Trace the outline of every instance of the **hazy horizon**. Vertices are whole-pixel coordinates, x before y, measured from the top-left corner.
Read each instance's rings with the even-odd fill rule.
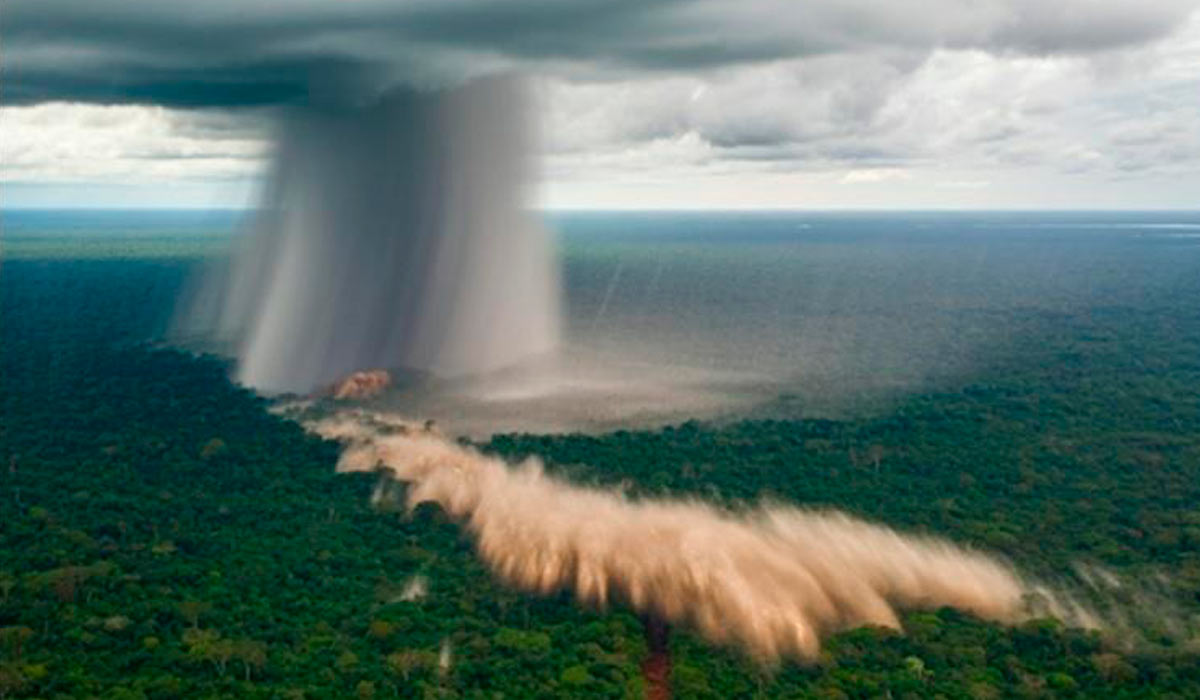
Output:
[[[903,208],[882,207],[842,208],[813,207],[809,208],[781,207],[731,208],[616,208],[556,207],[528,207],[528,211],[551,213],[634,213],[677,213],[717,214],[724,213],[752,213],[759,212],[779,214],[790,213],[802,214],[879,213],[932,213],[936,214],[973,213],[1089,213],[1093,212],[1114,213],[1200,213],[1200,206],[1151,208],[1095,207],[1047,208],[1031,207],[925,208],[921,207]],[[261,210],[257,207],[139,206],[0,206],[0,212],[78,211],[117,212],[183,212],[214,213],[218,212],[247,213]]]

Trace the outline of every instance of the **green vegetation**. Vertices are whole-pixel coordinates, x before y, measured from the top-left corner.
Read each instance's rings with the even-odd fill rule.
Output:
[[[0,254],[7,260],[84,260],[154,259],[167,261],[217,256],[227,252],[232,242],[231,232],[240,214],[233,211],[140,211],[134,214],[118,210],[5,210],[0,213]]]
[[[267,413],[264,401],[228,383],[221,362],[137,343],[161,330],[185,266],[164,261],[6,261],[0,279],[0,697],[484,697],[641,696],[642,625],[627,610],[580,611],[565,597],[541,599],[505,591],[473,558],[469,538],[431,506],[406,516],[371,509],[372,476],[332,474],[336,448]],[[907,529],[936,533],[1004,553],[1040,577],[1068,576],[1076,561],[1105,566],[1140,591],[1154,586],[1158,602],[1130,648],[1128,635],[1101,637],[1041,619],[1010,630],[949,610],[909,613],[904,636],[873,629],[852,630],[831,640],[820,666],[765,669],[678,629],[673,636],[675,690],[680,697],[1043,697],[1200,697],[1200,654],[1186,629],[1200,611],[1200,313],[1184,301],[1189,295],[1067,314],[1026,313],[1012,319],[1027,351],[960,386],[909,398],[885,412],[853,421],[756,421],[720,426],[691,423],[659,431],[590,436],[499,436],[484,448],[512,457],[536,452],[573,480],[626,485],[636,494],[695,494],[736,507],[765,498],[843,509]]]

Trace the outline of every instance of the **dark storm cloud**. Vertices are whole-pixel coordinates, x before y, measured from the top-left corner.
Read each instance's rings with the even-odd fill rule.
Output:
[[[691,70],[880,47],[921,50],[944,46],[1036,53],[1089,52],[1144,43],[1172,31],[1195,4],[1189,0],[1064,0],[1054,3],[1031,0],[912,0],[812,0],[800,3],[789,0],[449,0],[327,2],[311,0],[211,1],[202,3],[134,0],[113,4],[83,0],[8,0],[0,10],[0,64],[5,74],[0,99],[9,104],[61,99],[100,102],[141,102],[188,106],[230,106],[307,100],[315,82],[364,84],[452,82],[476,73],[521,66],[587,74]]]
[[[9,70],[0,99],[7,104],[24,104],[63,99],[99,103],[152,103],[181,107],[264,105],[296,101],[307,96],[307,76],[327,65],[327,61],[296,60],[288,64],[277,62],[263,62],[221,66],[215,69],[178,67],[174,69],[117,62],[92,70],[82,67],[65,71],[46,66],[23,71],[18,64]]]

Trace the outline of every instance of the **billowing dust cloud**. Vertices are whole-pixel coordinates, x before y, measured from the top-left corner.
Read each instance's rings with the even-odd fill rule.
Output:
[[[370,398],[384,392],[392,383],[392,376],[385,370],[356,371],[331,387],[328,392],[331,397],[336,400],[349,400]]]
[[[283,115],[273,167],[258,217],[230,264],[216,267],[184,302],[176,329],[179,336],[217,340],[231,347],[238,360],[238,380],[265,392],[309,392],[361,370],[402,368],[444,376],[463,376],[499,369],[553,349],[558,339],[558,284],[548,234],[524,207],[524,189],[531,180],[532,119],[523,86],[514,78],[494,78],[439,92],[398,89],[371,98],[361,92],[316,99]]]
[[[1016,622],[1029,614],[1027,596],[1034,592],[1008,564],[935,538],[906,535],[835,512],[813,512],[777,505],[738,516],[698,502],[631,500],[616,491],[581,488],[544,474],[536,460],[514,467],[385,416],[359,413],[309,424],[316,433],[347,444],[338,468],[344,472],[381,469],[408,485],[409,507],[431,501],[465,524],[476,538],[480,556],[505,584],[541,594],[569,588],[580,602],[602,606],[616,599],[647,615],[692,627],[713,643],[738,646],[765,662],[784,657],[815,660],[825,634],[865,624],[900,629],[897,609],[954,607],[993,621]]]

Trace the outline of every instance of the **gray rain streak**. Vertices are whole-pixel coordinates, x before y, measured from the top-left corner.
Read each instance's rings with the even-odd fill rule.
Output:
[[[495,78],[443,92],[394,91],[366,105],[337,102],[293,110],[283,119],[275,160],[260,214],[230,265],[214,269],[185,306],[177,329],[189,335],[214,336],[236,348],[239,381],[262,391],[303,393],[329,384],[356,370],[399,367],[448,377],[487,373],[551,351],[558,341],[558,283],[547,231],[523,207],[524,186],[529,181],[531,128],[523,87],[513,78]]]

